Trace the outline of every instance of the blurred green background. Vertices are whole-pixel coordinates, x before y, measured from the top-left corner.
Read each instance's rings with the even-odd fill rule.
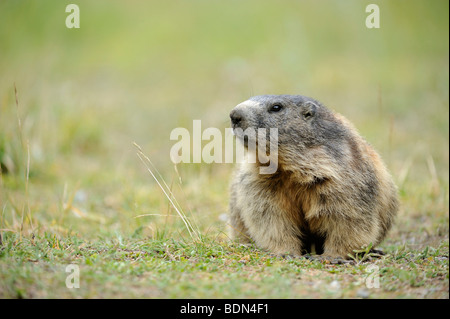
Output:
[[[138,233],[154,237],[185,231],[179,218],[155,216],[134,218],[142,214],[174,214],[164,196],[138,158],[133,142],[140,145],[175,191],[177,198],[202,231],[216,233],[226,229],[219,216],[227,211],[228,189],[233,164],[180,164],[177,168],[183,184],[169,159],[171,129],[178,127],[192,128],[192,119],[201,119],[203,127],[228,128],[228,114],[235,105],[255,94],[301,94],[313,97],[346,116],[381,154],[398,184],[403,203],[394,239],[406,240],[402,233],[422,231],[448,237],[449,111],[448,1],[353,1],[75,1],[80,9],[80,29],[69,29],[65,27],[67,1],[4,1],[0,3],[0,160],[2,164],[1,203],[2,211],[1,228],[16,232],[23,226],[24,234],[44,232],[66,233],[73,232],[85,237],[116,233],[127,235]],[[367,29],[365,6],[375,2],[380,8],[380,29]],[[29,159],[29,179],[26,173]],[[17,108],[14,86],[17,90]]]

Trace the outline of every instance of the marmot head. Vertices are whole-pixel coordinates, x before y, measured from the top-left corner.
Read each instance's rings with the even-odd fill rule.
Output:
[[[351,130],[340,115],[336,114],[314,99],[299,95],[264,95],[253,97],[237,105],[230,113],[231,123],[235,135],[247,147],[256,144],[259,150],[265,146],[266,153],[270,154],[270,150],[276,143],[277,149],[276,158],[285,170],[297,171],[301,170],[305,175],[304,179],[312,181],[316,178],[326,174],[326,168],[331,165],[316,165],[319,160],[325,163],[339,163],[346,157],[352,136]],[[258,145],[258,140],[261,135],[258,128],[266,129],[266,145]],[[277,138],[271,139],[269,133],[271,128],[277,128]]]
[[[278,128],[278,144],[281,149],[283,145],[311,147],[322,145],[341,137],[345,132],[331,111],[314,99],[299,95],[262,95],[253,97],[237,105],[230,113],[231,123],[233,129],[237,137],[242,139],[246,145],[248,137],[240,135],[238,128],[245,130],[249,128],[256,130],[259,128],[265,128],[268,136],[270,128]]]

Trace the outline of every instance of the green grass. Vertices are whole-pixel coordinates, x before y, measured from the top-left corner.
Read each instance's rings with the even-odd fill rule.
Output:
[[[65,3],[46,1],[0,1],[0,185],[0,298],[228,298],[448,298],[449,186],[448,1],[380,1],[381,29],[365,29],[365,4],[360,1],[283,1],[209,2],[203,1],[166,3],[137,1],[129,7],[114,1],[77,1],[81,14],[81,29],[65,29]],[[254,247],[242,247],[228,239],[228,227],[222,216],[227,212],[229,184],[234,164],[172,164],[169,158],[171,130],[176,127],[191,129],[193,119],[202,119],[202,127],[228,128],[228,114],[232,107],[254,94],[302,94],[314,97],[346,116],[381,154],[399,187],[401,207],[395,226],[381,246],[388,256],[350,265],[336,265],[304,259],[278,259]],[[199,238],[191,237],[184,223],[138,157],[135,141],[162,175]],[[65,284],[67,264],[80,266],[80,289],[68,289]],[[366,288],[369,265],[378,267],[380,288]]]
[[[444,298],[448,292],[448,286],[442,283],[448,280],[448,243],[443,243],[437,248],[427,247],[421,251],[403,247],[390,251],[389,255],[371,262],[348,265],[335,265],[302,259],[279,259],[253,247],[246,247],[227,242],[206,239],[199,243],[195,243],[168,239],[160,240],[127,239],[111,237],[89,242],[76,237],[68,236],[62,239],[54,235],[46,234],[41,237],[19,240],[18,236],[8,235],[4,240],[1,256],[2,297],[15,298],[217,298],[394,298]],[[78,265],[80,270],[80,289],[65,288],[66,267],[71,264]],[[378,266],[380,288],[367,288],[365,283],[369,275],[367,265]]]

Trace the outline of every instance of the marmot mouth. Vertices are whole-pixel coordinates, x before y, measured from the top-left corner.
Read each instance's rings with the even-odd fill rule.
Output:
[[[249,137],[246,135],[242,135],[235,132],[237,131],[233,130],[233,135],[235,135],[237,139],[238,139],[243,143],[246,148],[248,148]]]
[[[253,131],[248,132],[247,130],[243,131],[241,127],[233,127],[232,134],[239,140],[243,143],[246,148],[248,148],[248,147],[251,142],[251,147],[257,147],[261,144],[257,142],[265,142],[261,145],[266,145],[267,148],[269,148],[270,140],[271,140],[271,136],[257,136],[257,133]],[[263,141],[258,140],[262,137]]]

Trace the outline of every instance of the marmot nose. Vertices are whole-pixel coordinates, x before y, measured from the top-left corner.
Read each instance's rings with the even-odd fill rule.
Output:
[[[233,109],[230,113],[230,115],[231,121],[233,125],[237,125],[241,122],[243,118],[243,114],[242,114],[241,110]]]

